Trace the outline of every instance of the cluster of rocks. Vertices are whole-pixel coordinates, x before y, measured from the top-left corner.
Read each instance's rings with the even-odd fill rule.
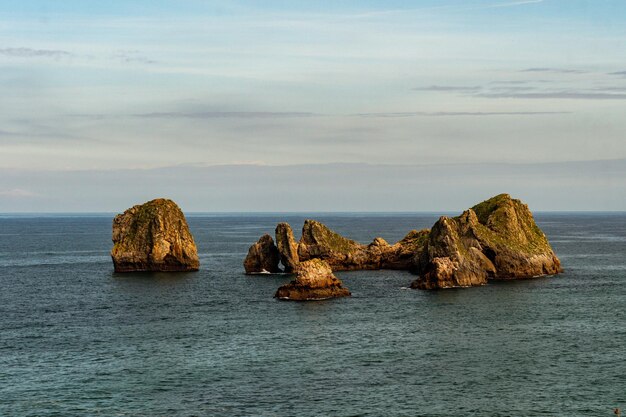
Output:
[[[483,285],[490,280],[524,279],[563,272],[560,263],[543,233],[536,224],[528,206],[504,193],[474,206],[456,217],[442,216],[430,230],[412,231],[393,245],[378,237],[367,246],[342,236],[315,220],[305,220],[300,240],[296,241],[291,226],[287,223],[279,223],[275,230],[275,240],[267,233],[251,246],[244,261],[246,274],[269,273],[296,273],[296,279],[278,289],[276,298],[294,300],[321,299],[351,295],[349,290],[333,275],[333,271],[388,269],[406,270],[417,274],[418,278],[412,282],[411,288],[434,289]],[[151,271],[193,271],[199,268],[197,249],[183,213],[172,200],[157,199],[132,207],[114,218],[113,225],[113,247],[111,254],[116,272]]]
[[[284,272],[289,273],[296,272],[302,262],[312,259],[321,259],[326,261],[334,271],[390,269],[408,270],[412,264],[412,260],[415,253],[420,251],[426,242],[429,234],[429,230],[411,231],[400,241],[392,245],[379,237],[375,238],[369,245],[363,245],[353,240],[344,237],[331,230],[323,224],[314,220],[306,220],[302,229],[302,235],[300,241],[296,242],[291,226],[287,223],[279,223],[275,230],[276,241],[268,234],[263,235],[256,243],[251,246],[244,261],[244,267],[247,274]],[[284,269],[279,268],[281,263]]]
[[[397,269],[411,271],[419,276],[411,283],[412,288],[433,289],[484,285],[490,280],[525,279],[562,272],[560,263],[543,233],[536,224],[528,207],[520,201],[512,198],[507,194],[501,194],[474,206],[456,217],[442,216],[430,230],[411,231],[400,241],[392,245],[381,238],[376,238],[368,245],[363,245],[337,234],[321,223],[313,220],[305,220],[301,238],[297,243],[288,223],[279,223],[275,230],[276,242],[267,234],[251,247],[243,263],[247,274],[281,272],[280,263],[286,272],[297,272],[304,262],[314,259],[325,260],[333,271],[376,269]]]

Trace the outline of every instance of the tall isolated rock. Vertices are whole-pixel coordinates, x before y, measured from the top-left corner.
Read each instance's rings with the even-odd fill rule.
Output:
[[[160,198],[135,206],[116,216],[113,221],[112,232],[113,247],[111,253],[115,272],[162,271],[194,271],[199,269],[199,262],[196,245],[188,227],[184,214],[175,202]]]
[[[296,272],[300,261],[298,253],[298,245],[295,240],[291,226],[287,223],[282,222],[278,224],[275,230],[276,243],[280,256],[280,260],[284,268],[284,272],[289,273]]]

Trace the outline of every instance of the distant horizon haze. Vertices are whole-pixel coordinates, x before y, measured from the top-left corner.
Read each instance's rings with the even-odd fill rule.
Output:
[[[333,212],[459,212],[495,195],[505,193],[528,204],[532,211],[626,211],[626,159],[615,160],[522,164],[384,165],[348,163],[267,166],[255,165],[183,166],[129,170],[39,171],[8,171],[0,169],[0,188],[12,189],[0,197],[0,212],[120,212],[134,205],[161,197],[175,200],[185,212],[222,212],[256,213],[298,212],[302,213]]]

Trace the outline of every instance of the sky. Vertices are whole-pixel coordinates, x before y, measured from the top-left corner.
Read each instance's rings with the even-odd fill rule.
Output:
[[[508,192],[538,210],[626,210],[626,2],[619,0],[264,1],[138,0],[132,1],[26,0],[1,5],[0,19],[0,212],[118,212],[154,197],[173,197],[185,211],[459,211],[500,192]]]

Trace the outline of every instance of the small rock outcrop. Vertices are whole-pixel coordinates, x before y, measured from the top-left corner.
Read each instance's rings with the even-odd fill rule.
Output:
[[[291,226],[287,223],[279,223],[275,229],[276,243],[280,256],[280,260],[284,268],[284,272],[288,273],[292,273],[296,271],[300,261],[298,253],[298,245],[295,240]]]
[[[483,285],[490,279],[522,279],[555,274],[562,272],[560,262],[554,253],[544,234],[536,224],[528,206],[506,194],[502,194],[476,205],[456,218],[442,217],[432,228],[425,250],[416,255],[413,270],[421,276],[410,285],[414,288],[429,289]]]
[[[297,275],[295,279],[289,283],[280,287],[274,296],[282,300],[295,300],[299,301],[314,300],[321,300],[325,299],[349,296],[351,295],[350,291],[344,287],[341,281],[335,277],[330,266],[326,261],[319,259],[312,259],[299,263]]]
[[[244,261],[244,267],[247,274],[264,273],[274,273],[281,272],[280,268],[279,268],[280,256],[279,252],[272,238],[269,234],[264,234],[258,241],[249,248],[248,254]]]
[[[144,204],[135,206],[116,216],[113,221],[112,232],[113,247],[111,253],[115,271],[120,272],[151,271],[194,271],[199,269],[199,262],[196,245],[190,232],[184,214],[174,201],[166,199],[155,199]]]

